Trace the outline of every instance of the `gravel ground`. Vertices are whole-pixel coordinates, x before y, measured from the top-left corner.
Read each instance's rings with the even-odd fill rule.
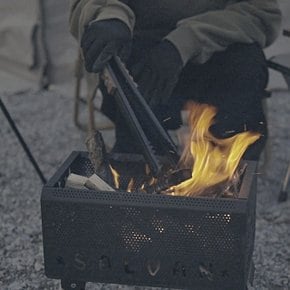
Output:
[[[44,274],[42,250],[41,222],[40,217],[40,202],[41,184],[2,113],[0,113],[0,134],[1,138],[0,155],[0,258],[0,289],[6,290],[35,289],[58,289],[60,283],[47,279]],[[257,222],[257,228],[254,259],[256,266],[255,284],[254,289],[286,290],[290,288],[290,202],[282,204],[277,204],[277,198],[283,176],[290,158],[289,150],[290,146],[289,134],[290,110],[289,94],[280,92],[275,94],[269,101],[269,115],[272,146],[271,145],[272,157],[266,175],[260,175],[258,189]],[[55,92],[27,92],[4,96],[4,100],[26,140],[47,177],[51,176],[66,157],[73,150],[84,149],[83,141],[85,136],[72,123],[72,111],[73,105],[72,98],[60,95]],[[88,289],[117,289],[117,286],[101,285],[89,285]],[[112,134],[108,133],[107,140],[112,140]],[[118,287],[124,289],[129,287]]]

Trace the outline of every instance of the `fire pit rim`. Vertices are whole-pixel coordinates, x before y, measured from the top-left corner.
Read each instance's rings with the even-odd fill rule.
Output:
[[[68,175],[68,168],[79,158],[88,158],[88,153],[84,151],[73,151],[67,158],[60,168],[56,172],[43,188],[42,199],[46,199],[49,194],[49,199],[53,199],[51,191],[57,200],[60,194],[63,198],[68,198],[73,201],[77,200],[81,192],[82,198],[82,201],[85,195],[89,203],[94,202],[107,204],[109,199],[111,204],[118,204],[122,203],[126,205],[138,206],[139,205],[157,208],[167,207],[180,207],[180,209],[189,208],[194,208],[197,210],[203,210],[210,204],[211,209],[215,209],[219,212],[221,207],[226,207],[228,212],[244,212],[247,207],[250,189],[256,168],[256,162],[252,161],[242,161],[247,164],[247,166],[243,177],[243,181],[237,198],[219,197],[215,198],[199,196],[195,197],[176,196],[166,195],[155,195],[143,193],[127,192],[123,190],[119,190],[115,192],[111,191],[104,192],[86,189],[80,189],[66,188],[58,186],[58,183]],[[123,160],[126,161],[128,154],[115,154],[119,160]],[[133,155],[132,162],[138,161],[142,161],[142,156],[138,155]]]

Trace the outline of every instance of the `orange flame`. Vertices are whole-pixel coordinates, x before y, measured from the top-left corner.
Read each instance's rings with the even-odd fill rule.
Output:
[[[114,181],[114,185],[116,189],[119,189],[120,187],[120,176],[118,172],[110,165],[109,166],[113,176]]]
[[[232,179],[242,157],[248,146],[252,144],[260,138],[260,133],[246,132],[240,133],[232,137],[225,139],[218,139],[211,134],[209,129],[214,122],[214,118],[218,110],[210,105],[191,103],[190,108],[189,122],[190,126],[190,138],[187,142],[182,155],[180,163],[182,167],[192,167],[192,178],[172,188],[174,192],[173,195],[192,196],[196,196],[202,193],[205,189]]]

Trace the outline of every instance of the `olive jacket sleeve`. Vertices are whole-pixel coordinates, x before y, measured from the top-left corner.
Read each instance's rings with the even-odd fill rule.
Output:
[[[176,28],[166,36],[166,39],[172,42],[180,52],[184,63],[190,60],[196,63],[204,63],[216,52],[225,50],[230,45],[236,43],[257,43],[263,48],[271,44],[276,38],[279,33],[281,21],[281,13],[276,0],[233,0],[228,2],[224,9],[213,10],[181,20],[177,24]],[[135,16],[133,11],[125,3],[117,0],[71,0],[70,26],[72,34],[78,39],[80,39],[85,25],[92,21],[116,18],[127,24],[131,31],[133,31],[135,22]],[[144,0],[144,6],[147,2]]]
[[[124,3],[120,1],[116,0],[70,0],[70,15],[69,20],[70,26],[70,30],[72,34],[76,39],[80,40],[84,30],[84,27],[93,21],[96,21],[110,19],[118,19],[122,21],[127,24],[132,32],[134,27],[135,21],[135,16],[132,10]]]
[[[214,52],[225,50],[229,45],[236,43],[257,43],[263,48],[271,44],[275,40],[279,33],[281,21],[281,13],[276,0],[244,0],[233,4],[229,4],[222,10],[216,10],[205,13],[182,20],[177,24],[177,28],[169,34],[166,38],[174,44],[178,49],[185,64],[190,59],[196,63],[205,63],[211,57]]]

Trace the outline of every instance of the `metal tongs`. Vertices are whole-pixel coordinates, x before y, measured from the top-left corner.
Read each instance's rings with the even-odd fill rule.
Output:
[[[133,135],[140,145],[144,157],[150,169],[152,175],[156,177],[160,174],[163,166],[158,155],[162,156],[162,160],[166,159],[166,163],[168,163],[173,170],[177,168],[179,157],[176,146],[168,134],[163,128],[137,88],[137,84],[135,83],[119,57],[114,56],[108,63],[104,70],[103,77],[106,86],[110,94],[114,95],[115,100]]]

